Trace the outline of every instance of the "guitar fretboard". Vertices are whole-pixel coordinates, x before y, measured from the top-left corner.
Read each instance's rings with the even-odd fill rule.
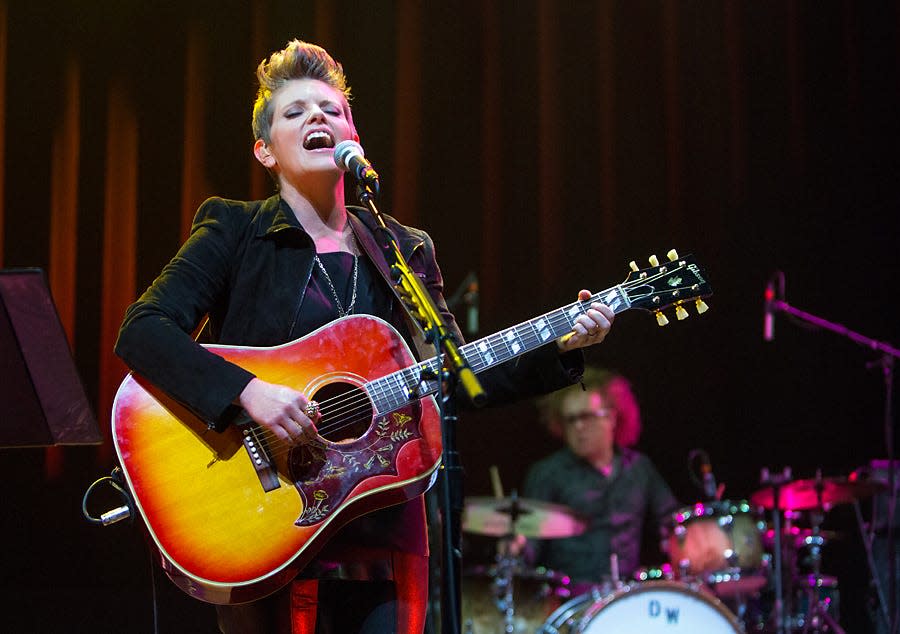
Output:
[[[593,302],[605,303],[616,313],[631,309],[631,302],[620,284],[593,295],[590,299],[576,302],[462,346],[460,351],[476,374],[533,350],[566,334],[571,331],[578,316],[587,312]],[[369,382],[365,388],[371,399],[377,414],[383,414],[397,409],[425,396],[437,393],[440,385],[438,376],[443,362],[443,354]]]

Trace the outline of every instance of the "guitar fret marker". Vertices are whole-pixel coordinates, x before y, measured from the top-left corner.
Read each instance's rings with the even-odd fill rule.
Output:
[[[507,344],[514,355],[517,355],[522,348],[520,344],[517,336],[514,330],[511,330],[506,333],[505,337],[507,341]]]
[[[478,344],[478,349],[483,355],[486,363],[489,365],[493,363],[495,359],[489,348],[486,343],[483,341]]]
[[[542,318],[535,322],[534,323],[535,329],[537,330],[538,334],[542,341],[546,341],[551,338],[553,334],[550,330],[546,321]]]

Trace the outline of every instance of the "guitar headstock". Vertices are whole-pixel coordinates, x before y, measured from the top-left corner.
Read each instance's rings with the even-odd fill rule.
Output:
[[[668,261],[661,264],[654,254],[649,260],[651,267],[640,269],[633,260],[630,264],[631,272],[621,286],[627,296],[632,308],[638,308],[654,312],[660,326],[666,325],[668,320],[662,311],[674,305],[676,317],[681,321],[690,315],[684,307],[685,302],[693,301],[698,315],[709,309],[703,299],[713,293],[705,274],[692,255],[682,257],[673,249],[667,255]]]

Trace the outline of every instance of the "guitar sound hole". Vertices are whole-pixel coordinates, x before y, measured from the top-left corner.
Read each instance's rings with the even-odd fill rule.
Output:
[[[373,412],[371,404],[367,395],[362,389],[354,385],[346,383],[331,383],[318,390],[312,398],[318,403],[321,416],[317,424],[319,435],[332,442],[338,443],[352,441],[363,435],[368,429],[371,423]]]

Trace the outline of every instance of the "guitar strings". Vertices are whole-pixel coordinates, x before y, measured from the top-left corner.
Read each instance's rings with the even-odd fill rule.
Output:
[[[345,399],[342,405],[344,409],[355,407],[357,411],[349,411],[341,412],[344,416],[338,416],[318,429],[318,434],[330,433],[359,423],[369,418],[368,414],[371,409],[364,393],[361,391],[355,392],[358,396]],[[568,325],[569,319],[564,308],[544,316],[554,326],[558,326],[561,319]],[[663,272],[631,282],[622,283],[622,288],[628,288],[642,286],[663,276]],[[582,312],[587,311],[585,307],[601,296],[607,293],[610,289],[593,295],[589,300],[579,301],[572,304],[570,306],[580,305]],[[320,402],[320,410],[323,414],[322,421],[328,418],[323,410],[325,406],[332,403],[339,404],[344,395]],[[264,435],[270,436],[269,440],[281,442],[274,434],[265,430]],[[337,415],[338,410],[332,407],[329,416]],[[380,378],[383,380],[400,373],[400,371]],[[434,362],[437,358],[433,358],[423,363]],[[490,345],[497,346],[494,342],[487,341]],[[352,390],[349,394],[355,394]]]
[[[325,423],[317,427],[318,435],[336,432],[365,422],[368,428],[371,412],[375,411],[368,396],[362,387],[325,400],[319,403],[320,421]],[[568,317],[568,310],[572,307],[579,306],[583,315],[592,303],[613,289],[607,289],[593,295],[587,300],[579,300],[562,308],[534,319],[546,319],[554,329],[561,325],[570,326],[573,320]],[[252,433],[268,443],[282,445],[281,449],[269,451],[274,459],[289,452],[293,447],[266,428],[256,425]],[[630,282],[623,282],[620,286],[624,289],[640,287],[670,274],[674,271],[656,273]],[[380,381],[387,383],[391,377],[398,377],[406,370],[400,370],[369,382],[368,385],[373,385]],[[505,344],[491,341],[491,336],[472,344],[483,343],[495,348]],[[431,366],[436,362],[437,356],[420,363]],[[314,446],[325,446],[317,439],[308,443]],[[395,410],[412,402],[406,401],[397,406]],[[524,335],[525,338],[535,338],[536,334]]]

